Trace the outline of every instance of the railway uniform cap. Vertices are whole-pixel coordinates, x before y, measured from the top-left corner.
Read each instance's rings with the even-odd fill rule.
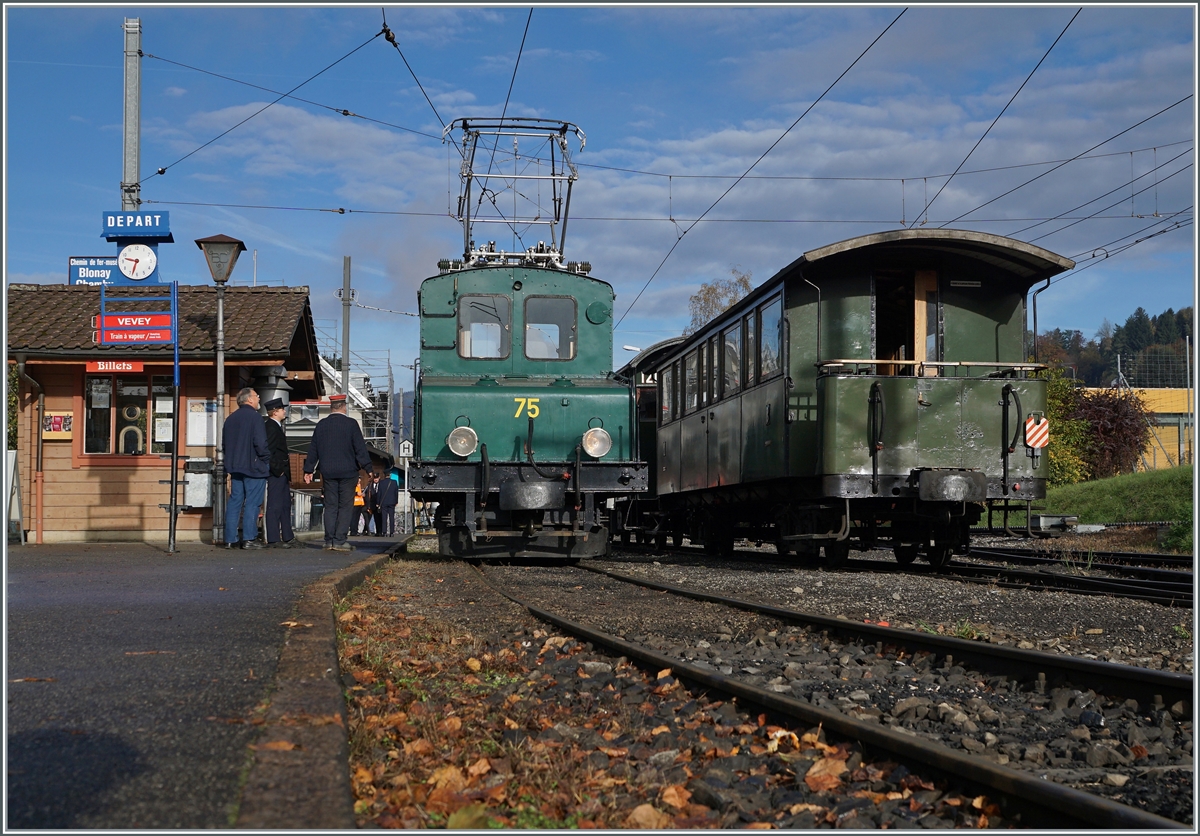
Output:
[[[329,396],[329,400],[331,404],[339,404],[347,402],[347,395],[342,393],[334,394]]]
[[[274,399],[267,401],[263,406],[268,413],[277,409],[282,409],[286,406],[281,398],[274,398]]]

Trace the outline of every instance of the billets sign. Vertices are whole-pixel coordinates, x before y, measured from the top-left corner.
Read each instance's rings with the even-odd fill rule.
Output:
[[[87,361],[86,366],[86,371],[91,373],[106,372],[144,372],[144,365],[142,361],[109,361],[101,360],[99,361]]]

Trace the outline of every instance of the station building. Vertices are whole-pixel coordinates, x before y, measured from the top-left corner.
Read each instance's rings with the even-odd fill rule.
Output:
[[[20,525],[31,543],[94,541],[167,541],[169,527],[170,471],[174,437],[189,460],[179,462],[179,482],[197,476],[179,488],[179,502],[192,505],[177,516],[176,542],[212,542],[211,488],[206,502],[202,488],[214,457],[216,424],[236,408],[236,394],[242,387],[254,387],[262,398],[320,402],[325,396],[308,287],[230,286],[224,289],[224,401],[216,402],[217,289],[212,286],[178,286],[180,382],[179,414],[175,415],[172,394],[174,348],[170,345],[97,345],[92,318],[100,312],[100,288],[80,285],[14,284],[8,286],[8,360],[22,372],[18,389],[16,472],[20,491]],[[113,310],[112,296],[133,297],[154,292],[149,288],[110,288],[106,310]]]

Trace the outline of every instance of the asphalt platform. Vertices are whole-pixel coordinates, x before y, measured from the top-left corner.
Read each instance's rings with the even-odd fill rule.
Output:
[[[163,546],[136,543],[102,544],[8,545],[6,556],[6,832],[10,829],[214,829],[247,828],[337,829],[354,827],[347,763],[345,708],[336,651],[334,602],[404,547],[402,539],[352,538],[356,552],[323,551],[319,538],[294,549],[230,550],[186,543],[169,555]]]

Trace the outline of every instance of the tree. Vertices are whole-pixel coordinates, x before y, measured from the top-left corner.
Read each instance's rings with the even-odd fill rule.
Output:
[[[1062,369],[1055,369],[1039,374],[1047,380],[1047,418],[1050,423],[1051,431],[1047,453],[1049,468],[1048,485],[1053,486],[1072,484],[1084,481],[1089,478],[1089,467],[1085,456],[1089,434],[1089,425],[1086,420],[1072,417],[1078,408],[1083,390],[1078,388],[1075,381],[1065,376]]]
[[[1117,348],[1118,352],[1124,356],[1132,357],[1155,342],[1152,322],[1145,309],[1139,306],[1134,313],[1127,320],[1124,326],[1119,329],[1121,345]],[[1117,343],[1116,337],[1113,344]]]
[[[691,315],[691,322],[684,331],[684,336],[693,334],[717,316],[740,300],[752,290],[751,273],[731,268],[732,279],[717,279],[701,284],[698,290],[689,298],[689,311]]]
[[[1179,328],[1177,316],[1173,309],[1169,308],[1163,313],[1154,319],[1155,344],[1169,346],[1183,338]]]
[[[1105,389],[1096,391],[1079,393],[1078,401],[1068,418],[1087,421],[1089,434],[1083,454],[1092,478],[1104,478],[1133,471],[1151,435],[1150,418],[1140,397],[1128,390]]]

